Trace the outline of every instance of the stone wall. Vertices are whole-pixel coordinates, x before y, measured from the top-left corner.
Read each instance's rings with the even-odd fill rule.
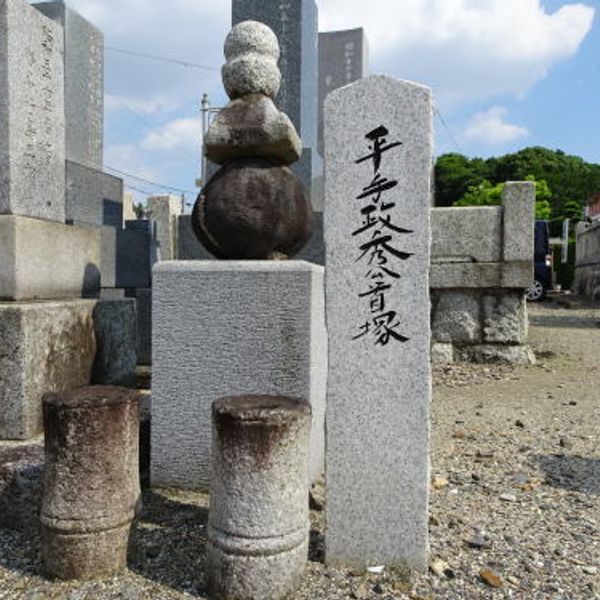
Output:
[[[577,225],[577,238],[575,280],[573,286],[573,290],[577,293],[597,300],[600,299],[600,221],[589,224],[582,222]]]

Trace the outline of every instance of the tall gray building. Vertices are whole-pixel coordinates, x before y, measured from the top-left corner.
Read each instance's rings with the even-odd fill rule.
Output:
[[[323,109],[326,96],[332,91],[364,77],[368,74],[368,44],[363,28],[354,29],[319,33],[319,49],[318,53],[319,69],[319,76],[318,81],[319,89],[318,100],[319,104],[318,117],[318,153],[323,154]]]

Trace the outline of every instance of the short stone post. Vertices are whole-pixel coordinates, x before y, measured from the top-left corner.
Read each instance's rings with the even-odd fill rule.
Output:
[[[113,575],[125,568],[130,528],[140,497],[138,458],[139,403],[137,393],[122,387],[83,387],[67,392],[46,394],[43,399],[46,461],[44,479],[44,494],[41,515],[43,564],[47,575],[61,579],[90,579]]]
[[[213,445],[207,561],[207,583],[212,598],[255,600],[277,600],[295,589],[306,566],[308,550],[308,476],[311,411],[308,402],[287,397],[267,396],[240,396],[221,399],[212,405]]]

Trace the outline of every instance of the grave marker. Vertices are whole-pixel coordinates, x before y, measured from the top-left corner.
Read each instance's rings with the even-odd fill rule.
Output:
[[[431,393],[429,354],[430,337],[428,277],[430,245],[429,217],[432,162],[432,100],[428,88],[382,76],[372,76],[331,93],[325,104],[325,233],[327,262],[326,289],[326,311],[329,345],[329,366],[326,417],[326,451],[327,503],[326,562],[361,567],[372,565],[426,567],[428,549],[429,409]]]

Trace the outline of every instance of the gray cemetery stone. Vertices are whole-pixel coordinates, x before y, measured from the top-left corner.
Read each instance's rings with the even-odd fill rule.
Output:
[[[311,435],[311,475],[313,480],[322,473],[325,382],[327,366],[323,292],[323,268],[301,261],[172,261],[156,264],[153,273],[152,343],[153,363],[152,392],[152,484],[205,490],[209,488],[211,428],[210,406],[219,397],[243,394],[279,394],[307,398],[312,405],[313,423]]]
[[[425,568],[428,560],[429,409],[431,396],[429,288],[430,220],[432,161],[432,100],[429,88],[380,76],[372,76],[331,93],[325,103],[325,132],[326,190],[325,235],[327,255],[326,307],[329,347],[326,428],[326,562],[353,566],[396,565]]]
[[[150,287],[151,275],[151,238],[149,234],[142,231],[128,229],[124,230],[117,230],[116,271],[115,277],[116,287],[133,288],[145,288]]]
[[[133,194],[129,192],[125,192],[123,195],[123,206],[122,213],[123,211],[122,219],[123,217],[122,227],[127,220],[135,220],[137,217],[133,207],[134,207],[135,198]]]
[[[289,116],[301,137],[304,146],[303,155],[308,150],[313,150],[311,154],[300,159],[306,163],[301,169],[297,164],[292,170],[299,176],[307,191],[311,190],[313,176],[320,174],[322,167],[317,152],[318,88],[318,10],[314,0],[285,0],[274,2],[270,0],[232,0],[232,25],[247,20],[255,20],[266,24],[276,33],[280,47],[279,67],[282,75],[281,89],[275,99],[276,106]]]
[[[191,215],[180,215],[177,220],[177,260],[216,260],[216,258],[207,251],[197,238],[192,227],[192,219]]]
[[[96,296],[100,290],[101,270],[101,238],[99,228],[71,226],[55,222],[10,215],[0,215],[0,300],[13,300]]]
[[[0,5],[0,215],[19,215],[65,222],[65,170],[63,49],[63,35],[61,27],[38,12],[24,0],[5,0]]]
[[[136,298],[137,330],[136,347],[137,353],[137,365],[152,365],[152,292],[151,288],[139,289],[126,289],[126,297]]]
[[[45,392],[66,390],[89,384],[92,377],[100,384],[117,379],[135,367],[135,345],[131,332],[135,332],[135,310],[132,299],[116,300],[73,299],[49,301],[0,302],[0,374],[0,439],[29,439],[41,432],[41,397]]]
[[[105,225],[122,228],[123,218],[123,181],[119,178],[72,161],[67,161],[66,168],[66,221],[74,224]]]
[[[318,150],[323,155],[323,109],[326,96],[332,91],[365,77],[368,70],[368,46],[363,27],[348,30],[324,32],[318,34],[319,87],[318,110]]]
[[[174,260],[176,257],[176,217],[181,214],[182,204],[181,198],[169,195],[164,196],[154,196],[148,197],[147,202],[151,220],[156,223],[156,236],[158,256],[159,260]]]
[[[67,159],[95,169],[101,169],[103,154],[104,70],[104,57],[103,36],[101,32],[78,13],[68,7],[61,0],[33,5],[43,14],[57,22],[64,28],[64,80],[66,125],[65,130]]]

